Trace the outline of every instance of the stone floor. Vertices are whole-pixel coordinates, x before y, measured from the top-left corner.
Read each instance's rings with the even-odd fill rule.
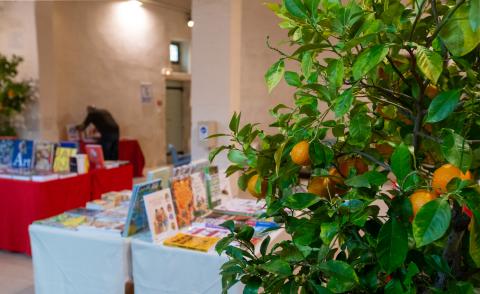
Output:
[[[18,254],[0,251],[0,294],[34,294],[34,287],[33,276],[32,261],[31,257],[22,254]]]

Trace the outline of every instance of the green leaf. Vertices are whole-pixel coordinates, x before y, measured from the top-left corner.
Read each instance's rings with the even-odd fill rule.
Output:
[[[418,46],[416,57],[416,62],[418,67],[423,74],[431,81],[436,84],[438,79],[442,72],[443,68],[443,61],[441,56],[437,53],[426,48],[422,46]]]
[[[348,142],[353,145],[364,147],[366,143],[368,143],[372,133],[371,127],[371,123],[370,119],[368,115],[362,112],[360,112],[351,117],[349,128],[349,134],[350,134]]]
[[[469,12],[469,18],[470,26],[473,32],[476,32],[480,26],[480,0],[472,0],[470,1]]]
[[[301,62],[301,67],[303,75],[308,79],[312,70],[313,64],[312,56],[311,52],[305,52],[303,55]]]
[[[270,243],[271,238],[272,237],[268,236],[262,241],[261,245],[260,250],[261,255],[264,256],[266,255],[269,243]]]
[[[397,178],[397,182],[403,189],[403,183],[405,182],[405,178],[412,172],[412,156],[410,152],[408,147],[403,143],[396,147],[391,157],[391,167],[392,171]]]
[[[272,260],[259,266],[261,268],[266,271],[283,277],[288,276],[292,274],[292,271],[290,266],[289,263],[281,259],[274,259]]]
[[[386,175],[377,171],[370,171],[361,175],[357,175],[345,180],[345,184],[352,187],[359,188],[363,187],[367,188],[371,188],[373,186],[382,186],[388,179]]]
[[[253,227],[246,225],[244,225],[237,234],[236,237],[241,240],[248,242],[250,241],[253,236],[254,232],[254,231]]]
[[[336,88],[338,88],[343,85],[344,71],[344,65],[342,60],[340,59],[339,59],[331,61],[328,65],[327,70],[327,75],[329,83],[335,87]]]
[[[229,126],[230,130],[235,133],[237,133],[239,128],[240,119],[241,115],[241,113],[237,114],[235,111],[230,121]]]
[[[405,293],[403,289],[402,285],[400,281],[394,278],[395,279],[390,280],[385,287],[384,292],[385,290],[385,294],[403,294]]]
[[[451,129],[444,129],[442,133],[442,143],[441,147],[442,153],[446,160],[450,163],[456,166],[462,170],[462,172],[466,172],[470,167],[472,163],[473,159],[473,154],[470,146],[463,137],[457,134]]]
[[[222,151],[228,148],[227,146],[223,145],[221,146],[216,148],[212,150],[209,154],[209,161],[212,162],[213,162],[214,158]]]
[[[465,5],[464,5],[457,9],[450,20],[442,28],[439,34],[440,37],[449,51],[455,56],[463,56],[475,49],[480,42],[480,32],[472,30],[470,15],[470,9]]]
[[[450,224],[451,216],[451,212],[448,200],[441,198],[437,198],[437,199],[430,201],[423,206],[421,208],[417,214],[413,222],[413,234],[418,248],[429,244],[441,238],[447,230]]]
[[[233,243],[234,237],[231,235],[228,236],[223,238],[219,241],[217,243],[215,247],[216,252],[220,255],[226,248],[232,241]]]
[[[350,88],[342,92],[335,101],[335,109],[334,107],[336,117],[340,117],[346,114],[349,110],[352,105],[354,99],[353,92],[353,88]]]
[[[452,91],[443,92],[436,96],[431,103],[429,107],[427,116],[426,121],[428,123],[433,123],[441,121],[448,117],[455,109],[459,101],[461,93],[459,90],[450,90]]]
[[[342,261],[332,260],[328,260],[328,261],[319,265],[319,269],[326,274],[330,278],[327,284],[327,288],[331,291],[335,293],[341,293],[349,291],[353,289],[358,284],[359,280],[357,275],[352,267],[347,263]]]
[[[285,74],[285,79],[288,85],[297,87],[301,87],[302,85],[299,75],[295,72],[290,71],[286,71]]]
[[[320,0],[304,0],[305,5],[308,10],[313,18],[315,18],[318,14],[318,8]]]
[[[234,163],[242,166],[247,164],[247,158],[244,154],[244,153],[238,150],[234,149],[233,149],[229,151],[227,156],[230,161]]]
[[[379,262],[383,269],[387,274],[391,273],[403,264],[407,255],[408,249],[408,235],[402,224],[398,222],[395,218],[392,218],[382,226],[378,236],[377,251],[377,255]]]
[[[320,237],[323,242],[328,245],[330,245],[330,244],[339,231],[339,223],[335,222],[323,222],[321,225]]]
[[[261,285],[261,280],[260,278],[257,278],[253,279],[249,279],[248,284],[247,282],[243,291],[243,294],[257,294],[259,289]]]
[[[269,93],[276,87],[282,78],[284,74],[285,70],[285,65],[283,59],[277,62],[271,66],[268,70],[265,75],[265,79]]]
[[[303,18],[307,18],[306,11],[306,9],[302,2],[299,0],[284,0],[284,5],[288,12],[292,15],[298,18],[305,19]]]
[[[310,193],[294,193],[296,194],[289,195],[285,200],[285,206],[290,207],[288,208],[299,210],[304,209],[320,201],[320,197],[314,194]]]
[[[387,55],[389,51],[389,47],[385,44],[378,44],[364,50],[358,57],[355,61],[352,68],[352,72],[354,80],[358,80],[361,78],[380,63]]]
[[[310,143],[309,148],[310,157],[312,160],[313,165],[321,165],[328,166],[333,159],[334,155],[333,151],[330,147],[326,146],[318,141],[314,141]]]
[[[471,220],[471,224],[469,246],[469,253],[472,259],[479,268],[480,266],[480,224],[479,220],[476,215],[473,215],[473,216]]]

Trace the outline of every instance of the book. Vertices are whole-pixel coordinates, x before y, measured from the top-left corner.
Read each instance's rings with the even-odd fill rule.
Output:
[[[200,172],[195,173],[191,174],[191,184],[193,196],[195,216],[199,216],[205,214],[208,210],[208,200],[206,188],[205,183],[205,178],[204,173]]]
[[[169,238],[165,240],[163,244],[167,246],[179,247],[189,249],[196,250],[204,252],[207,252],[221,239],[216,237],[209,237],[197,236],[189,234],[183,233],[177,233],[176,235]]]
[[[190,164],[192,167],[192,173],[200,172],[204,172],[205,168],[208,168],[209,164],[210,164],[208,160],[206,159],[199,159],[194,161],[193,160]]]
[[[87,209],[98,210],[102,211],[103,210],[110,209],[115,207],[115,203],[113,202],[101,199],[95,199],[97,200],[93,200],[86,203],[86,207]]]
[[[79,143],[76,141],[60,141],[59,143],[59,147],[70,148],[76,149],[78,152],[79,148]]]
[[[125,225],[125,229],[122,236],[127,237],[132,235],[143,230],[148,229],[148,221],[145,208],[144,201],[144,196],[151,193],[161,190],[161,180],[154,180],[141,183],[134,185],[131,198],[129,204],[128,214]]]
[[[178,227],[170,189],[163,189],[150,194],[149,194],[144,197],[146,211],[150,230],[153,242],[158,244],[167,235],[178,230]]]
[[[213,207],[217,206],[221,203],[222,197],[221,199],[220,180],[219,176],[218,167],[216,166],[210,166],[206,168],[205,169],[205,179],[207,190],[208,203],[209,209],[212,209]]]
[[[170,187],[169,182],[172,175],[172,167],[170,166],[166,166],[154,169],[147,172],[147,181],[151,181],[157,179],[161,179],[161,184],[164,189]]]
[[[73,216],[83,216],[92,218],[99,214],[101,212],[99,211],[94,209],[84,208],[76,208],[74,209],[64,212]]]
[[[88,156],[85,154],[77,154],[75,155],[76,161],[77,174],[84,174],[88,172],[89,170],[89,163]]]
[[[13,150],[14,140],[10,139],[0,139],[0,167],[9,167],[12,162]]]
[[[70,229],[74,230],[79,226],[82,224],[86,223],[88,220],[86,216],[79,216],[71,215],[67,213],[62,213],[62,214],[38,221],[36,223],[44,225],[62,228]]]
[[[34,141],[30,140],[15,140],[13,146],[11,165],[12,168],[25,169],[30,169],[33,167],[34,155]]]
[[[52,171],[54,152],[55,148],[55,144],[51,142],[36,142],[35,145],[35,163],[34,168],[39,171]]]
[[[254,216],[258,216],[265,212],[265,205],[266,205],[264,200],[246,199],[237,198],[233,198],[225,201],[221,204],[215,207],[213,211],[224,214],[239,215]]]
[[[176,179],[172,181],[172,191],[176,213],[177,219],[177,223],[180,228],[188,226],[193,222],[194,216],[194,211],[193,194],[191,186],[191,177],[183,177],[185,178]]]
[[[53,171],[57,173],[62,172],[70,172],[70,158],[71,156],[75,156],[77,152],[77,149],[73,148],[61,147],[57,147],[55,153],[55,155],[53,167]]]
[[[96,169],[105,168],[105,164],[103,152],[102,147],[101,145],[93,144],[89,144],[85,146],[85,150],[86,152],[91,166]]]
[[[233,196],[230,181],[226,175],[226,171],[224,170],[222,170],[219,174],[220,193],[223,200],[227,198],[233,198]]]

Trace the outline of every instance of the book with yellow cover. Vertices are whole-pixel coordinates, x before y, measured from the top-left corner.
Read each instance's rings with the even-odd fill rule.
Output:
[[[207,252],[221,239],[216,237],[209,237],[197,236],[189,234],[182,233],[178,233],[174,236],[169,238],[164,241],[164,245],[169,246],[178,247],[206,252]]]
[[[55,154],[53,169],[54,172],[69,172],[70,170],[70,158],[71,156],[75,156],[77,152],[77,149],[73,148],[61,147],[57,147]]]

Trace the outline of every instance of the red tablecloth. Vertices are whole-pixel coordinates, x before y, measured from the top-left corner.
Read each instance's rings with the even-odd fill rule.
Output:
[[[119,143],[119,160],[128,160],[133,166],[133,177],[143,177],[143,171],[145,164],[145,159],[143,153],[139,144],[137,140],[127,139],[121,139]]]
[[[100,199],[101,194],[112,191],[118,191],[126,189],[131,189],[133,184],[132,165],[131,164],[127,165],[124,165],[117,168],[107,169],[102,169],[94,170],[90,171],[91,177],[91,195],[92,199]]]
[[[42,219],[62,213],[64,211],[85,205],[86,202],[90,200],[91,194],[91,176],[88,174],[68,178],[39,183],[35,182],[0,179],[0,249],[30,254],[30,245],[28,231],[28,227],[33,221]]]
[[[106,192],[127,189],[131,189],[133,182],[131,165],[125,165],[118,168],[95,170],[85,174],[69,178],[43,182],[20,181],[7,179],[0,179],[0,250],[6,250],[30,254],[30,244],[28,232],[28,226],[35,221],[47,218],[75,208],[84,206],[86,202],[99,198],[101,194]]]
[[[137,140],[131,139],[120,139],[119,144],[119,148],[118,160],[124,160],[128,161],[132,164],[133,168],[133,177],[143,177],[143,171],[145,164],[145,159],[141,148]],[[80,152],[85,153],[85,145],[89,143],[83,141],[79,141],[79,146]]]

